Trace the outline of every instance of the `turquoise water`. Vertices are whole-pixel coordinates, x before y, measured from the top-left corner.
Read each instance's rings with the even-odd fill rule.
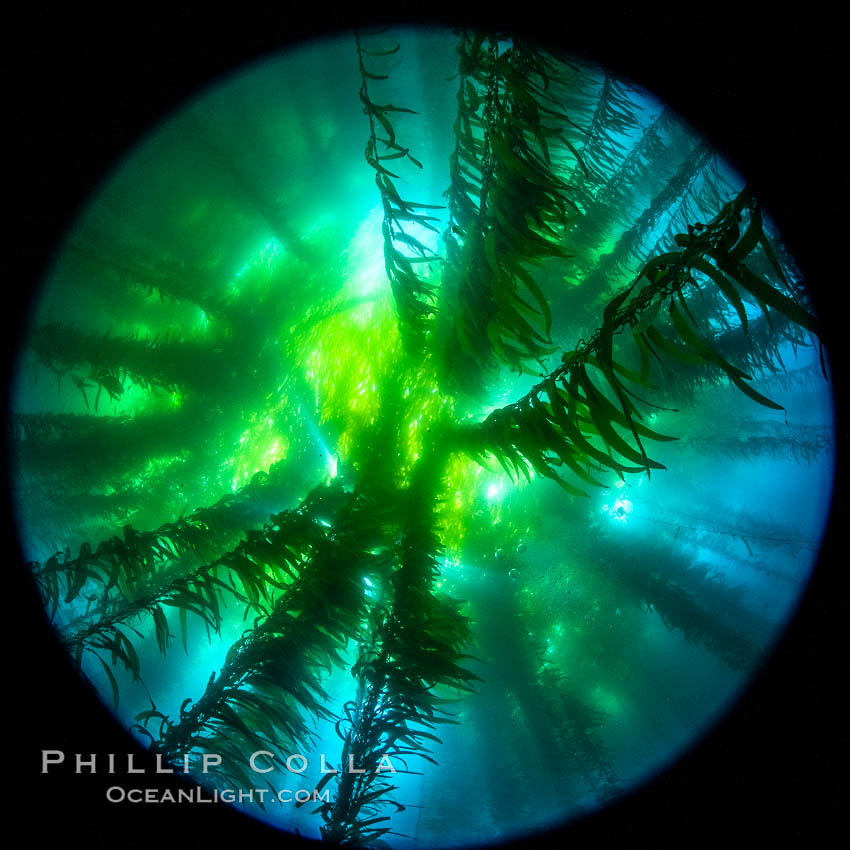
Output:
[[[337,482],[350,492],[369,487],[364,470],[384,478],[396,497],[411,484],[430,421],[477,421],[527,392],[538,379],[501,368],[481,376],[479,394],[456,388],[436,363],[407,350],[398,333],[396,305],[385,271],[379,193],[362,151],[370,129],[357,93],[361,83],[353,39],[345,38],[269,60],[210,91],[174,116],[121,164],[72,229],[36,308],[12,397],[15,498],[24,557],[35,562],[119,535],[125,526],[152,531],[234,493],[242,499],[207,550],[164,559],[169,580],[223,556],[272,515],[298,507],[315,484]],[[454,452],[444,468],[435,523],[441,545],[434,591],[464,601],[476,691],[450,708],[458,725],[440,727],[428,761],[410,758],[424,775],[399,777],[393,798],[408,808],[393,815],[393,846],[446,846],[509,839],[595,809],[638,785],[674,759],[722,714],[759,666],[796,604],[810,574],[830,497],[833,461],[831,401],[808,336],[778,323],[773,343],[745,335],[729,310],[724,327],[708,324],[734,353],[757,365],[753,385],[785,410],[761,407],[719,378],[677,367],[658,376],[650,427],[681,439],[653,445],[649,455],[667,468],[619,479],[609,471],[584,500],[539,477],[510,479],[499,466]],[[554,171],[569,181],[581,214],[559,233],[574,257],[545,263],[539,277],[552,310],[553,354],[540,366],[546,371],[599,324],[605,302],[692,221],[707,221],[743,188],[740,178],[649,94],[583,65],[562,92],[572,119],[596,133],[570,139],[589,168],[582,168],[566,147],[553,156]],[[413,109],[392,122],[423,168],[404,162],[404,198],[445,205],[457,88],[455,42],[451,35],[399,33],[400,52],[380,61],[389,79],[369,82],[382,101]],[[133,621],[141,682],[116,663],[110,675],[89,650],[82,655],[83,671],[112,703],[112,674],[120,696],[115,714],[125,726],[151,705],[175,719],[185,698],[197,700],[255,614],[226,598],[218,635],[209,638],[200,617],[187,616],[184,652],[176,608],[167,611],[172,644],[162,655],[151,616]],[[104,583],[91,577],[74,599],[57,605],[55,623],[71,639],[97,610]],[[323,704],[335,715],[357,694],[349,669],[359,649],[351,639],[324,686]],[[321,821],[311,807],[280,806],[254,815],[317,837]],[[392,454],[382,453],[373,428],[398,386],[403,401]],[[319,723],[308,753],[340,762],[341,741],[328,720]],[[406,232],[437,253],[445,251],[439,233],[414,226]],[[261,494],[242,489],[258,472],[279,473]],[[274,778],[290,788],[313,788],[318,776]],[[440,292],[443,268],[436,259],[427,274]],[[433,212],[440,233],[450,226],[445,208]],[[614,91],[616,110],[606,114],[599,104]],[[167,578],[161,571],[144,589],[154,593]],[[613,118],[625,109],[629,118],[621,129]],[[747,305],[754,327],[761,310]]]

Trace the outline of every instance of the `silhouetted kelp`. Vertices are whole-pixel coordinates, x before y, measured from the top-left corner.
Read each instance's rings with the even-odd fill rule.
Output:
[[[549,553],[556,575],[532,580],[519,550],[534,527],[496,526],[472,492],[478,472],[501,468],[520,493],[553,482],[567,492],[540,496],[586,529],[587,496],[610,483],[667,469],[650,446],[678,440],[674,403],[697,404],[708,385],[777,412],[784,408],[753,385],[763,371],[783,372],[782,346],[815,346],[818,328],[798,272],[781,250],[753,192],[732,185],[707,144],[693,141],[667,109],[651,116],[631,86],[521,40],[464,31],[457,36],[456,112],[445,207],[403,198],[407,170],[433,168],[401,126],[413,109],[382,97],[405,43],[383,34],[355,35],[367,166],[375,175],[387,296],[340,289],[345,263],[299,233],[245,157],[230,159],[231,138],[200,107],[173,132],[220,168],[228,202],[183,210],[172,231],[145,236],[98,216],[88,251],[84,226],[70,244],[74,261],[191,312],[190,331],[96,332],[53,317],[32,328],[27,354],[60,381],[68,375],[87,414],[26,413],[12,419],[19,479],[32,487],[80,470],[80,501],[107,528],[119,515],[115,499],[135,474],[147,490],[137,516],[170,515],[148,532],[133,528],[133,506],[122,508],[121,532],[42,557],[31,566],[49,612],[84,674],[104,677],[118,706],[128,677],[145,680],[140,644],[147,632],[171,665],[176,630],[187,654],[196,640],[190,620],[230,648],[200,696],[186,698],[175,715],[152,704],[136,717],[137,729],[169,763],[196,762],[209,752],[223,757],[213,784],[251,785],[247,754],[309,751],[319,739],[313,721],[331,722],[340,741],[338,772],[316,785],[330,794],[316,810],[323,839],[360,846],[385,846],[393,820],[407,808],[395,779],[375,770],[386,756],[403,765],[439,762],[439,728],[469,721],[463,700],[489,672],[476,656],[493,655],[510,709],[548,741],[563,771],[549,779],[573,801],[606,803],[624,790],[602,736],[606,716],[571,666],[531,633],[536,621],[576,616],[576,645],[598,645],[597,662],[616,666],[617,647],[645,612],[732,670],[752,670],[768,638],[755,618],[732,623],[716,612],[736,599],[733,589],[667,549],[612,544],[586,577],[566,587],[567,561]],[[730,453],[815,455],[827,445],[822,431],[778,430],[753,420],[745,444],[694,429],[688,443]],[[237,255],[258,218],[275,237],[243,268],[202,258],[209,239],[179,249],[191,221],[217,227],[229,215],[237,232],[221,253]],[[503,582],[489,609],[455,598],[452,567],[469,559]],[[337,668],[350,671],[354,696],[336,710],[326,685]],[[153,399],[149,410],[106,417],[104,408],[134,392]],[[522,593],[548,584],[552,609]],[[496,652],[502,628],[515,646]],[[244,625],[238,635],[222,630],[231,620]],[[602,633],[601,617],[623,618]],[[508,369],[527,381],[506,386]],[[507,714],[492,727],[508,730]]]

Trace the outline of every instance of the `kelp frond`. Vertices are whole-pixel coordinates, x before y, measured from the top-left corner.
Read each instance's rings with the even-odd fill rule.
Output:
[[[664,629],[735,670],[752,669],[762,648],[759,615],[737,607],[738,591],[681,555],[680,529],[748,551],[747,569],[767,571],[759,549],[816,545],[748,517],[740,526],[654,512],[663,546],[591,548],[589,499],[566,510],[545,487],[510,503],[481,467],[500,467],[512,478],[547,477],[578,497],[617,478],[664,469],[652,446],[684,436],[691,446],[733,455],[810,458],[830,450],[827,430],[762,421],[737,428],[738,440],[717,436],[717,409],[735,392],[782,417],[762,374],[780,372],[785,349],[810,345],[819,330],[792,262],[774,244],[770,227],[748,189],[734,197],[719,161],[666,111],[611,75],[591,76],[562,57],[500,34],[459,33],[451,133],[445,216],[404,183],[425,168],[405,129],[413,112],[391,89],[402,42],[361,32],[354,36],[358,63],[350,98],[366,115],[365,147],[354,151],[380,197],[382,253],[393,300],[339,288],[342,249],[320,263],[307,220],[289,219],[282,189],[233,142],[249,111],[237,107],[223,129],[200,106],[176,124],[183,155],[212,173],[174,217],[115,212],[115,194],[74,234],[64,275],[80,270],[89,301],[104,308],[77,327],[54,318],[69,293],[49,303],[27,341],[30,364],[70,389],[59,401],[82,415],[16,414],[10,440],[22,471],[20,493],[36,495],[26,509],[47,516],[31,567],[47,608],[83,675],[105,682],[116,704],[129,678],[144,685],[206,640],[222,654],[203,691],[136,715],[137,727],[164,761],[194,763],[210,752],[223,758],[213,784],[254,785],[244,754],[304,749],[319,741],[320,721],[337,727],[337,772],[318,781],[329,796],[312,814],[323,839],[385,849],[394,815],[407,807],[400,775],[450,758],[448,704],[499,693],[499,718],[477,709],[491,731],[513,736],[519,715],[529,724],[515,741],[532,741],[552,793],[606,802],[623,790],[604,738],[599,664],[617,666],[640,626]],[[709,384],[725,388],[680,418],[681,429],[656,424],[654,411],[669,411]],[[474,637],[497,657],[496,671],[467,664]],[[526,539],[546,522],[544,558],[522,558]],[[120,310],[144,303],[154,320],[122,326]],[[210,233],[179,249],[199,220],[223,241],[220,251]],[[493,776],[505,768],[489,745],[482,761]],[[483,588],[468,604],[452,595],[456,585]],[[320,134],[308,134],[303,163],[314,163]],[[338,704],[328,677],[348,666]],[[123,504],[129,496],[146,503],[137,514]],[[546,620],[547,638],[531,635]]]
[[[475,394],[496,364],[506,364],[517,370],[551,352],[551,313],[548,301],[532,270],[571,255],[563,242],[564,228],[575,210],[568,185],[557,175],[553,160],[556,149],[568,148],[577,160],[581,158],[562,131],[571,121],[548,90],[553,81],[568,71],[558,61],[517,41],[506,47],[496,38],[464,34],[459,46],[460,70],[457,118],[455,124],[456,147],[450,163],[452,181],[447,193],[451,219],[444,235],[446,254],[441,305],[443,368],[447,384]]]
[[[179,718],[173,720],[154,709],[138,716],[144,730],[152,720],[158,721],[158,735],[152,735],[152,746],[171,762],[196,750],[211,751],[224,756],[223,772],[236,780],[246,779],[242,753],[270,747],[280,753],[286,746],[305,747],[314,737],[304,716],[331,717],[325,705],[328,698],[321,685],[321,673],[343,663],[341,653],[349,640],[358,638],[366,602],[363,576],[374,569],[374,556],[357,549],[357,542],[344,531],[359,511],[358,499],[349,497],[331,515],[338,532],[328,534],[314,544],[308,560],[298,564],[297,573],[265,617],[261,617],[229,649],[220,673],[211,677],[204,694],[187,709],[192,699],[184,701]]]
[[[393,551],[391,572],[383,577],[369,620],[369,631],[351,671],[357,682],[357,698],[346,705],[336,727],[343,744],[335,798],[318,809],[323,818],[322,837],[343,844],[370,846],[391,829],[382,810],[391,805],[399,812],[406,807],[390,796],[397,789],[381,771],[409,772],[408,761],[412,756],[437,764],[429,754],[430,742],[441,743],[432,730],[439,724],[450,721],[435,690],[439,688],[466,692],[477,677],[462,665],[469,636],[469,624],[458,603],[435,591],[434,580],[439,572],[435,563],[440,542],[430,526],[433,519],[429,501],[420,490],[429,485],[421,478],[415,482],[402,505],[403,532]]]
[[[421,203],[402,198],[394,181],[400,178],[385,163],[404,159],[420,169],[422,165],[412,154],[409,147],[402,146],[399,142],[390,116],[400,113],[414,113],[410,109],[389,104],[377,104],[369,94],[369,81],[385,80],[388,76],[375,73],[366,68],[366,57],[378,57],[395,54],[400,48],[398,43],[371,49],[363,46],[360,33],[355,33],[361,79],[360,100],[369,119],[370,132],[365,151],[366,162],[373,168],[382,203],[385,270],[395,299],[402,338],[409,350],[422,352],[428,319],[433,313],[434,286],[415,268],[441,260],[432,250],[412,235],[411,224],[438,233],[437,218],[423,211],[441,209],[439,205]]]
[[[529,475],[529,467],[542,476],[554,479],[572,494],[586,495],[585,491],[561,478],[554,468],[566,466],[585,483],[600,485],[589,470],[608,468],[619,474],[665,468],[649,458],[642,440],[674,440],[643,425],[638,393],[651,389],[650,365],[672,359],[695,365],[708,364],[722,372],[729,381],[751,399],[771,409],[782,408],[750,386],[751,377],[719,354],[689,307],[684,295],[685,287],[715,286],[738,316],[744,333],[749,323],[743,297],[756,301],[766,316],[773,310],[811,332],[817,333],[817,321],[805,308],[752,272],[744,262],[758,244],[774,256],[762,228],[760,211],[746,190],[726,205],[710,224],[694,226],[689,233],[676,237],[681,249],[657,256],[648,262],[634,281],[606,305],[602,324],[587,342],[562,356],[563,363],[514,404],[496,410],[460,437],[461,444],[475,456],[493,453],[509,474]],[[628,327],[640,362],[637,370],[626,366],[622,343],[615,358],[614,337]],[[662,310],[669,319],[669,326],[660,330]],[[740,221],[746,213],[750,221],[741,235]]]

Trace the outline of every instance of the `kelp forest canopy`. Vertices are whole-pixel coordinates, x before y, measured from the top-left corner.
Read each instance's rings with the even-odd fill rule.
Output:
[[[834,454],[827,364],[804,280],[759,200],[710,145],[644,90],[597,67],[506,34],[403,30],[354,33],[280,54],[220,84],[172,116],[121,164],[71,229],[35,308],[13,388],[9,438],[21,544],[50,617],[78,667],[144,744],[209,787],[305,791],[308,804],[244,803],[249,813],[305,835],[357,846],[446,846],[508,839],[603,806],[668,761],[726,707],[769,650],[807,580],[825,518]],[[276,769],[258,774],[248,758],[264,750]],[[222,761],[209,775],[199,769],[210,752]]]

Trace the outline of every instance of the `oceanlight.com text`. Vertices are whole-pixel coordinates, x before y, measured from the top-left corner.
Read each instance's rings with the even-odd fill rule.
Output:
[[[106,790],[106,800],[111,803],[140,803],[147,804],[170,803],[237,803],[243,805],[257,803],[261,805],[272,803],[291,804],[301,804],[309,802],[330,802],[329,791],[299,789],[294,791],[286,789],[274,792],[266,788],[238,789],[218,789],[206,790],[199,786],[177,790],[150,788],[125,788],[121,786],[112,786]]]

